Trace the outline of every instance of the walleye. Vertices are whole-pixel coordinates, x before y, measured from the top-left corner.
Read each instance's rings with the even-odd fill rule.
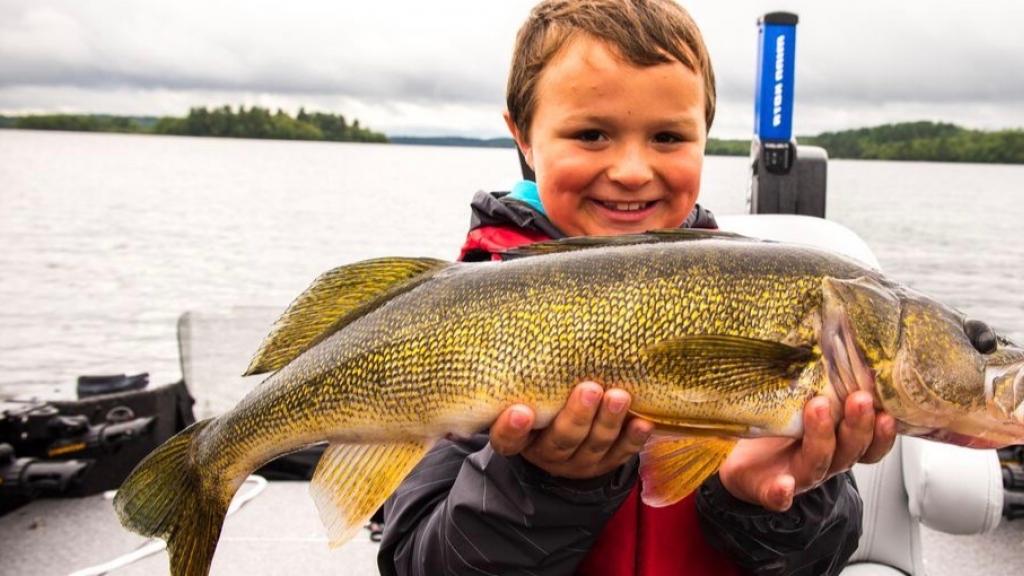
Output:
[[[122,523],[133,531],[167,540],[173,575],[207,575],[229,502],[244,478],[268,460],[317,442],[330,442],[311,482],[311,492],[334,547],[344,542],[364,523],[438,439],[447,434],[467,435],[485,429],[505,407],[518,402],[535,407],[538,428],[548,424],[576,383],[586,379],[630,392],[632,413],[655,422],[657,432],[640,454],[644,502],[666,506],[684,497],[715,471],[739,437],[802,435],[802,407],[814,395],[827,395],[838,412],[846,395],[864,388],[896,419],[901,432],[969,446],[991,447],[1024,442],[1024,351],[986,327],[849,259],[809,248],[746,239],[722,233],[673,230],[633,236],[575,238],[520,248],[515,259],[499,263],[457,264],[431,259],[384,258],[329,270],[292,303],[257,352],[247,373],[273,373],[231,411],[188,428],[149,455],[124,483],[114,502]]]

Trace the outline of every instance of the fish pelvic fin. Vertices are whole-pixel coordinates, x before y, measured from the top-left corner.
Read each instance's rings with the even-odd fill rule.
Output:
[[[718,469],[736,444],[736,439],[710,436],[679,436],[655,434],[645,445],[640,455],[640,475],[642,482],[641,498],[644,503],[653,507],[669,506],[685,498]]]
[[[334,549],[353,537],[422,458],[433,444],[433,440],[424,440],[377,444],[332,444],[325,451],[318,465],[310,485],[310,491],[328,535],[330,547]]]
[[[146,457],[135,469],[120,487],[113,502],[115,510],[123,526],[142,535],[165,539],[169,553],[171,573],[175,576],[207,576],[231,497],[222,490],[210,490],[211,486],[202,476],[192,457],[195,437],[213,420],[204,420],[194,424],[169,440]]]
[[[430,277],[430,273],[451,266],[451,262],[429,258],[380,258],[335,268],[321,275],[301,294],[292,303],[278,320],[255,354],[243,376],[276,371],[317,343],[394,296],[417,285]]]

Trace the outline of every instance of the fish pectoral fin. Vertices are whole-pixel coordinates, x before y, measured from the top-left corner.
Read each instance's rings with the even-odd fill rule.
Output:
[[[673,385],[677,395],[686,393],[686,399],[693,402],[722,401],[737,395],[745,396],[765,384],[777,385],[791,381],[817,356],[810,348],[790,346],[779,342],[727,335],[702,335],[677,338],[655,344],[642,351],[640,361],[647,376],[657,381]]]
[[[312,285],[296,298],[275,324],[256,352],[244,376],[276,371],[317,343],[383,302],[431,277],[429,273],[451,266],[450,262],[429,258],[381,258],[339,267],[320,275]]]
[[[321,520],[327,530],[330,546],[335,549],[356,534],[426,453],[434,442],[425,440],[379,444],[331,444],[323,454],[310,484],[311,495],[318,509]]]
[[[736,440],[731,438],[701,436],[697,437],[655,434],[645,445],[640,454],[640,475],[642,482],[641,499],[647,506],[660,507],[672,505],[692,493],[700,484],[717,470],[736,444]]]

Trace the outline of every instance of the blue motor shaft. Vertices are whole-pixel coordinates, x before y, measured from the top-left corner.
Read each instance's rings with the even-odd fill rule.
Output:
[[[775,142],[790,142],[793,136],[793,113],[795,54],[797,15],[785,12],[773,12],[763,16],[759,21],[758,63],[756,81],[755,120],[755,135],[762,143]]]

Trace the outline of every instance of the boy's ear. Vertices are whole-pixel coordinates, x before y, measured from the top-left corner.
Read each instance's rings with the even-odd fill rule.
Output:
[[[512,136],[523,155],[526,160],[527,165],[532,169],[534,168],[532,152],[532,149],[528,142],[524,141],[515,123],[511,117],[509,112],[507,110],[503,113],[503,117],[509,129]]]

